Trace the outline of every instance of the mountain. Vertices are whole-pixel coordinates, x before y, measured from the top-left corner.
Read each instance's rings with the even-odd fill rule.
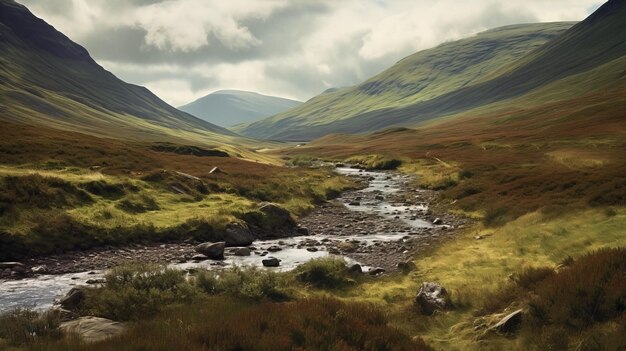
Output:
[[[385,111],[396,109],[431,100],[464,87],[476,85],[488,79],[494,72],[505,70],[525,55],[537,49],[547,42],[562,34],[574,24],[573,22],[524,24],[492,29],[469,38],[442,44],[434,48],[418,52],[401,60],[390,68],[357,86],[324,92],[296,108],[261,121],[234,129],[245,135],[267,138],[290,139],[308,139],[324,135],[335,130],[336,122],[374,111]],[[349,128],[341,128],[345,132],[357,131],[368,126],[359,123]],[[383,122],[393,124],[385,118]]]
[[[213,145],[245,143],[254,144],[225,129],[178,110],[164,102],[146,88],[126,83],[122,81],[96,63],[85,49],[72,41],[44,21],[36,17],[25,7],[11,0],[0,0],[0,103],[1,119],[6,121],[91,134],[98,136],[154,141],[169,139],[192,141]]]
[[[229,127],[237,124],[253,122],[285,111],[302,104],[302,102],[278,97],[264,95],[253,92],[234,90],[220,90],[198,99],[188,104],[179,107],[180,110],[187,112],[204,120],[225,127]]]

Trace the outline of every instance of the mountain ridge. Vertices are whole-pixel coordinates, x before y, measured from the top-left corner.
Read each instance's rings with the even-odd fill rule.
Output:
[[[284,111],[302,104],[302,102],[280,97],[261,94],[256,92],[239,90],[228,89],[216,91],[179,107],[180,110],[187,112],[204,120],[224,127],[228,127],[243,123],[249,123]]]
[[[322,136],[326,131],[335,131],[335,122],[377,110],[391,110],[430,100],[465,86],[475,85],[483,80],[487,73],[495,69],[502,69],[514,63],[521,57],[563,33],[572,26],[575,22],[547,23],[511,25],[491,29],[457,41],[443,43],[433,48],[419,51],[400,60],[388,69],[355,86],[316,96],[300,107],[235,130],[245,135],[260,137],[287,138],[290,132],[302,130],[313,133],[312,137]],[[295,139],[307,139],[301,134]]]
[[[123,82],[92,59],[87,50],[30,12],[26,7],[11,0],[0,0],[0,47],[3,51],[0,61],[0,98],[5,112],[2,117],[21,123],[42,124],[59,128],[118,137],[120,132],[140,138],[147,136],[153,139],[178,133],[197,133],[230,138],[238,137],[235,133],[197,118],[170,106],[144,87]]]

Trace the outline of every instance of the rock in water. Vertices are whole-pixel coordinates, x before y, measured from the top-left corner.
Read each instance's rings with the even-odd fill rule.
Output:
[[[276,258],[272,257],[268,257],[270,258],[263,259],[262,262],[263,266],[268,267],[278,267],[280,264],[280,260]]]
[[[238,256],[249,256],[251,255],[251,251],[250,249],[246,247],[241,247],[243,248],[237,248],[234,252],[235,255]]]
[[[242,225],[237,223],[233,223],[226,227],[224,239],[226,246],[246,246],[251,245],[254,240],[254,237],[250,230]]]
[[[423,313],[429,315],[433,313],[437,310],[443,310],[447,308],[449,304],[448,301],[448,294],[445,288],[438,283],[430,282],[423,282],[415,298],[415,302],[421,309]]]
[[[198,245],[195,247],[195,251],[206,256],[210,259],[217,260],[223,259],[224,257],[225,242],[218,242],[214,243],[210,242],[206,242]]]
[[[88,343],[101,341],[118,335],[123,332],[126,328],[124,324],[117,322],[108,319],[90,316],[87,316],[63,323],[59,326],[59,330],[64,334],[75,334],[83,341]]]
[[[511,313],[503,318],[496,324],[489,328],[490,331],[495,331],[501,333],[508,334],[516,331],[520,325],[522,321],[523,314],[523,310],[519,309]]]
[[[435,218],[432,222],[433,224],[438,225],[442,224],[444,222],[439,218]]]

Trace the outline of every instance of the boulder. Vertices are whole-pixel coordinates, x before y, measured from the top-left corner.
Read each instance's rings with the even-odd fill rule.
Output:
[[[232,223],[225,229],[224,239],[226,246],[246,246],[251,245],[254,240],[254,236],[249,229],[238,223]]]
[[[267,251],[272,252],[277,252],[282,250],[282,248],[280,246],[274,245],[267,248]]]
[[[247,247],[242,247],[234,250],[234,255],[239,256],[250,256],[251,254],[251,250]]]
[[[385,269],[380,267],[373,267],[369,269],[368,274],[375,276],[381,274],[385,272]]]
[[[415,269],[416,267],[415,263],[413,261],[409,260],[408,261],[400,262],[397,265],[398,269],[399,269],[404,272],[409,272]]]
[[[442,224],[443,222],[443,220],[439,218],[435,218],[432,222],[433,224],[438,225]]]
[[[64,297],[59,300],[59,304],[64,310],[74,311],[78,309],[80,305],[83,301],[85,297],[85,287],[81,286],[77,286],[72,288]]]
[[[507,334],[515,332],[520,325],[522,321],[523,315],[523,309],[519,309],[502,318],[498,323],[489,328],[490,331],[494,331],[500,333]]]
[[[210,259],[216,260],[223,259],[224,257],[225,242],[217,242],[215,243],[211,242],[208,242],[197,245],[195,248],[195,251],[206,256]]]
[[[126,327],[124,324],[103,318],[90,316],[86,316],[70,321],[61,323],[59,329],[62,334],[71,334],[75,335],[84,342],[88,343],[101,341],[118,335],[125,331]]]
[[[297,233],[301,235],[309,235],[309,229],[307,227],[299,226],[296,230]]]
[[[32,273],[37,274],[45,274],[49,271],[48,270],[47,266],[43,265],[39,265],[41,266],[36,266],[31,268]]]
[[[287,227],[291,227],[295,226],[295,222],[291,216],[290,212],[277,204],[271,203],[264,203],[260,205],[259,211],[264,214],[264,218],[261,224],[266,229],[273,229]]]
[[[270,258],[263,259],[262,262],[263,266],[268,267],[278,267],[280,264],[280,260],[276,258],[272,257],[268,257]]]
[[[198,254],[191,257],[191,259],[195,261],[203,261],[208,259],[208,257],[202,254]]]
[[[420,287],[415,299],[415,303],[419,306],[424,314],[430,315],[439,310],[445,310],[449,305],[449,297],[445,288],[438,283],[430,282],[423,282]]]
[[[360,264],[356,263],[357,264],[353,264],[348,267],[348,271],[351,273],[357,274],[361,274],[363,272],[362,267]]]

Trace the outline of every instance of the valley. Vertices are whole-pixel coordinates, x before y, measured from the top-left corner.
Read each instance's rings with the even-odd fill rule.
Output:
[[[360,24],[373,14],[386,14],[366,27],[353,27],[344,4],[225,4],[174,1],[124,4],[125,13],[105,19],[102,14],[121,10],[95,3],[59,12],[34,0],[0,0],[0,343],[0,350],[185,350],[343,350],[481,350],[623,350],[626,346],[626,63],[626,1],[612,0],[583,9],[577,16],[552,13],[539,23],[518,23],[504,13],[508,6],[475,18],[469,10],[446,29],[430,23],[446,34],[432,45],[420,46],[431,28],[403,27],[402,19],[411,14],[413,24],[443,2],[371,4],[363,0]],[[333,26],[333,40],[316,26],[335,17],[347,27]],[[89,52],[56,28],[72,28],[72,37],[90,47]],[[518,5],[529,11],[556,11],[530,3]],[[376,31],[389,24],[386,40],[381,43]],[[111,72],[145,84],[151,89],[126,82]],[[85,23],[66,20],[82,10]],[[193,101],[176,109],[168,102]],[[185,26],[173,20],[183,10]],[[277,96],[301,96],[302,102]],[[394,57],[410,48],[413,55]],[[252,89],[277,93],[263,96]]]

